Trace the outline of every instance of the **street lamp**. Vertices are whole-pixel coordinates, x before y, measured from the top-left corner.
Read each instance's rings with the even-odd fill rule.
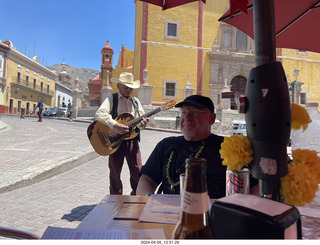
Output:
[[[295,80],[296,82],[299,75],[299,71],[300,73],[299,69],[295,68],[294,73]]]
[[[300,94],[301,88],[301,86],[305,83],[298,81],[298,77],[300,72],[299,69],[295,68],[294,73],[295,80],[290,84],[290,88],[292,96],[292,103],[300,104],[299,101]]]

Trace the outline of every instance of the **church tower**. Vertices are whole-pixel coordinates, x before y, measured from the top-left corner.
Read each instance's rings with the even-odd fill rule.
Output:
[[[58,81],[63,84],[63,85],[69,87],[69,88],[73,87],[71,85],[71,76],[67,73],[65,63],[63,62],[62,66],[62,70],[59,74]]]
[[[110,79],[112,76],[112,69],[113,71],[112,64],[113,50],[110,45],[108,40],[106,44],[102,49],[101,52],[102,57],[101,64],[101,77],[100,75],[101,81],[101,88],[105,86],[110,85]]]

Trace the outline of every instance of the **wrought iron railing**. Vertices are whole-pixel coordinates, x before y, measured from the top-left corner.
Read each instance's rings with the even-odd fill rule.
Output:
[[[47,87],[42,86],[38,85],[34,85],[34,82],[28,82],[24,79],[17,80],[19,79],[17,77],[13,77],[11,84],[15,85],[17,87],[25,88],[25,89],[34,91],[39,92],[41,92],[48,95],[54,96],[55,92],[50,90],[48,91]],[[52,85],[52,88],[54,88],[54,85]]]

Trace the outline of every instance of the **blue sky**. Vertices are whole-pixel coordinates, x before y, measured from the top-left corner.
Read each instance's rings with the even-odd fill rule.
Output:
[[[100,70],[101,60],[101,50],[108,40],[114,51],[113,62],[113,68],[117,63],[122,42],[127,49],[134,50],[135,12],[135,7],[134,0],[0,0],[0,21],[1,25],[0,30],[0,39],[3,41],[10,40],[17,50],[32,58],[34,54],[39,57],[40,64],[46,66],[62,63],[64,58],[65,63],[80,68],[88,68]]]

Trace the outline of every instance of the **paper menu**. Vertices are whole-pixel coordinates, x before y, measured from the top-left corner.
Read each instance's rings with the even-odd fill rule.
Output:
[[[138,221],[145,222],[160,223],[173,224],[177,224],[179,220],[180,212],[180,205],[181,199],[180,195],[167,195],[163,194],[165,195],[151,195],[142,212]]]
[[[111,229],[99,230],[95,230],[75,229],[67,228],[51,227],[49,226],[41,238],[42,239],[76,239],[83,240],[87,239],[91,240],[96,239],[109,239],[113,240],[126,239],[143,239],[141,240],[150,239],[166,239],[163,229],[135,229],[124,231],[126,230],[115,230]]]

